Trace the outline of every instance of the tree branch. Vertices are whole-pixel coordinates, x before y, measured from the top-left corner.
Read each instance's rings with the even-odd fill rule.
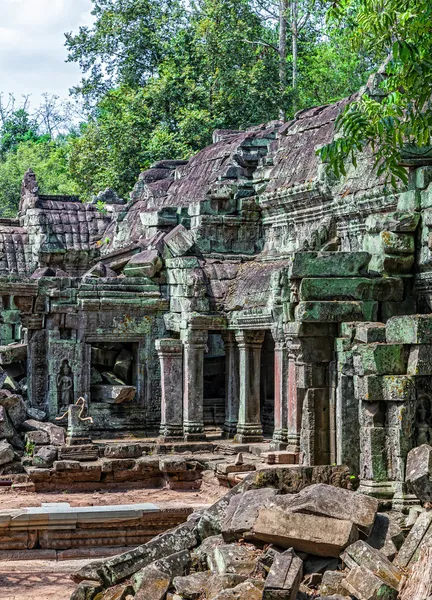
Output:
[[[249,40],[245,39],[242,39],[243,42],[253,45],[260,45],[266,47],[267,47],[273,50],[277,53],[279,54],[279,49],[274,45],[270,43],[265,42],[260,40],[254,41]]]

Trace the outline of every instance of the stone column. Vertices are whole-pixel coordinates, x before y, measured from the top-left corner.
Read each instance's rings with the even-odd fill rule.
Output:
[[[262,428],[260,414],[260,382],[261,360],[261,348],[265,335],[265,331],[236,331],[235,336],[239,347],[240,367],[240,395],[239,418],[235,440],[241,443],[246,443],[259,442],[263,441]]]
[[[223,334],[225,353],[225,383],[225,409],[224,436],[228,438],[234,437],[237,431],[237,427],[239,411],[239,396],[240,392],[239,375],[239,353],[235,338],[234,332],[229,331]]]
[[[194,441],[205,440],[205,434],[203,416],[203,381],[204,357],[208,336],[208,331],[200,330],[184,330],[181,334],[184,347],[183,396],[183,423],[184,439],[187,441]]]
[[[273,438],[270,446],[272,450],[285,450],[288,442],[288,393],[289,367],[288,352],[286,342],[283,335],[273,332],[273,336],[275,340],[275,366],[274,383],[275,387],[274,394],[274,427]]]
[[[161,388],[162,392],[161,401],[161,411],[160,440],[164,442],[181,440],[183,437],[183,345],[181,340],[171,339],[161,339],[156,341],[156,348],[159,357],[161,369]]]
[[[306,390],[299,387],[297,377],[299,368],[296,363],[299,351],[301,346],[299,340],[291,340],[287,340],[288,364],[288,400],[287,410],[288,436],[288,448],[291,452],[298,453],[300,449],[300,437],[302,417],[302,410],[303,402]]]

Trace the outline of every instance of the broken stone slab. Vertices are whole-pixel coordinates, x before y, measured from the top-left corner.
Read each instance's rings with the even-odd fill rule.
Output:
[[[228,506],[225,519],[222,523],[221,529],[223,538],[226,542],[231,542],[244,537],[247,532],[251,530],[258,515],[259,510],[263,507],[272,505],[273,501],[278,493],[278,490],[271,488],[262,488],[264,489],[250,490],[232,497]]]
[[[387,402],[407,402],[415,400],[417,391],[415,379],[411,376],[405,375],[369,375],[364,377],[354,376],[354,386],[356,397],[359,401],[376,402],[384,401]]]
[[[25,433],[25,439],[26,443],[37,445],[35,446],[48,445],[49,443],[49,437],[47,432],[43,431],[30,431]]]
[[[57,446],[61,446],[65,445],[65,431],[63,428],[48,422],[41,422],[31,419],[24,422],[22,426],[25,431],[43,431],[47,433],[49,437],[50,444]]]
[[[190,522],[186,523],[166,533],[157,536],[145,544],[125,553],[107,560],[102,565],[98,565],[96,571],[106,586],[111,586],[129,577],[141,569],[147,566],[153,562],[169,556],[183,550],[190,550],[198,545],[198,539],[194,524]]]
[[[33,459],[33,463],[36,467],[45,468],[51,468],[57,459],[57,448],[53,446],[44,446],[34,454]]]
[[[361,376],[372,375],[404,375],[407,371],[407,355],[403,344],[384,344],[374,343],[376,344],[359,345],[354,348],[353,362],[356,374]]]
[[[113,373],[105,371],[101,373],[102,381],[102,383],[105,383],[109,385],[118,386],[125,386],[126,382],[118,377]]]
[[[341,556],[344,563],[351,569],[360,566],[370,570],[384,582],[393,589],[398,590],[402,577],[402,572],[397,566],[393,564],[378,550],[372,547],[363,540],[362,539],[347,547],[345,551]]]
[[[399,598],[402,600],[419,600],[430,599],[432,595],[432,547],[424,547],[419,554],[419,558],[406,579],[402,584]]]
[[[294,279],[300,279],[308,277],[354,277],[362,275],[366,273],[368,265],[371,259],[371,255],[366,252],[296,252],[294,255],[291,277]]]
[[[141,577],[141,584],[135,587],[135,600],[164,600],[171,583],[171,578],[169,574],[158,568],[155,564],[151,564],[140,571]]]
[[[285,552],[276,556],[265,583],[263,593],[262,600],[296,600],[303,574],[303,562],[291,549]]]
[[[93,400],[113,404],[118,404],[133,401],[136,395],[136,388],[132,386],[108,385],[96,385],[91,388],[91,396]]]
[[[124,268],[124,275],[132,277],[154,277],[162,268],[163,264],[158,251],[156,250],[147,250],[133,256]]]
[[[304,552],[320,556],[333,557],[338,557],[343,549],[352,544],[358,537],[358,529],[352,522],[314,515],[295,513],[289,513],[279,508],[263,508],[258,511],[258,516],[248,538],[274,544],[283,548],[293,548],[297,551]]]
[[[187,253],[191,249],[194,244],[194,240],[191,234],[184,226],[180,224],[173,229],[165,236],[164,241],[165,244],[169,249],[174,257],[179,257]]]
[[[71,595],[70,600],[93,600],[97,594],[100,594],[103,590],[102,586],[96,582],[86,581],[82,581],[77,587]]]
[[[386,335],[388,343],[415,344],[432,344],[432,315],[421,315],[412,315],[396,316],[389,319],[386,325]]]
[[[370,533],[374,524],[379,504],[377,499],[363,494],[325,484],[314,484],[305,488],[296,495],[279,495],[274,498],[273,505],[288,512],[305,513],[334,518],[352,522],[366,534]]]
[[[5,440],[1,440],[0,443],[0,466],[3,465],[10,463],[14,460],[14,455],[15,455],[13,447]]]
[[[137,591],[146,585],[146,569],[153,566],[170,576],[170,584],[174,577],[183,576],[189,569],[191,565],[191,556],[189,550],[182,550],[164,558],[156,561],[147,567],[145,567],[133,575],[132,581],[134,589]]]
[[[329,278],[319,277],[321,278],[304,278],[301,283],[299,293],[300,301],[358,301],[395,301],[399,302],[403,300],[404,292],[404,287],[402,279],[393,277],[383,278],[365,278],[367,277],[343,278],[339,277]]]
[[[432,447],[427,444],[422,445],[413,449],[408,453],[406,467],[406,481],[414,493],[422,503],[432,502]]]
[[[135,443],[130,443],[126,444],[122,443],[120,444],[115,444],[107,445],[104,450],[104,456],[108,458],[117,458],[121,459],[126,458],[136,458],[141,457],[142,453],[142,448],[139,444]]]
[[[344,584],[348,592],[354,596],[359,600],[396,600],[398,594],[396,590],[389,586],[370,570],[362,566],[357,566],[353,569],[352,569],[345,580]]]
[[[421,547],[429,543],[432,538],[432,511],[428,510],[424,510],[418,517],[412,528],[400,549],[394,563],[398,567],[405,568],[417,561]]]
[[[225,590],[210,600],[262,600],[263,594],[263,588],[264,582],[259,580],[252,580],[244,582],[233,588],[228,590]]]
[[[174,587],[177,593],[182,599],[189,600],[199,600],[203,598],[209,599],[213,598],[223,591],[234,588],[246,580],[246,576],[235,574],[214,574],[208,571],[196,572],[184,577],[175,577],[173,583]]]
[[[24,362],[27,358],[27,344],[13,344],[5,346],[0,346],[0,365],[8,365],[17,362]]]
[[[6,408],[8,416],[10,419],[14,428],[16,429],[20,429],[22,425],[27,418],[27,410],[24,402],[21,396],[16,395],[12,395],[7,398],[7,404]]]
[[[346,593],[346,589],[344,583],[348,573],[340,571],[334,570],[329,570],[324,572],[321,583],[319,588],[320,596],[327,595],[331,596],[333,595]]]
[[[222,533],[222,525],[226,517],[228,507],[232,498],[248,489],[249,484],[248,480],[244,480],[233,488],[204,512],[201,516],[197,525],[198,533],[201,540],[203,540],[208,537],[218,535]]]
[[[247,576],[251,576],[256,570],[258,560],[263,552],[250,544],[245,545],[233,544],[225,544],[218,546],[208,553],[207,559],[209,567],[211,571],[220,574],[234,573]]]
[[[350,301],[308,301],[306,302],[300,302],[295,309],[295,317],[296,321],[310,323],[340,323],[346,321],[371,321],[376,320],[378,303],[374,302]]]
[[[46,421],[47,417],[46,413],[43,411],[33,407],[28,407],[27,405],[27,414],[30,419],[33,420],[43,422],[41,421]]]

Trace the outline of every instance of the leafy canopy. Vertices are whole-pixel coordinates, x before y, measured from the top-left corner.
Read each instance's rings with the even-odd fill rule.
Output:
[[[351,37],[354,49],[365,49],[377,58],[381,58],[383,51],[388,57],[379,90],[363,95],[350,104],[337,121],[336,128],[340,135],[334,142],[322,148],[319,152],[323,160],[327,160],[337,176],[345,173],[344,161],[349,157],[355,165],[356,154],[369,146],[375,155],[375,166],[379,175],[384,173],[395,188],[398,179],[406,183],[408,178],[405,168],[400,165],[400,152],[406,142],[423,148],[431,143],[432,123],[431,101],[432,91],[432,3],[428,0],[335,0],[329,13],[330,18],[337,26],[342,20],[355,19],[357,26],[352,28]]]

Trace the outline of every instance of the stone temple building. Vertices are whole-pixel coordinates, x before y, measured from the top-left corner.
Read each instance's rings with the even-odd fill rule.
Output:
[[[82,395],[94,422],[90,427],[91,437],[158,436],[164,440],[201,440],[207,428],[219,429],[242,445],[271,438],[274,449],[287,449],[303,465],[345,463],[361,480],[361,489],[386,497],[404,498],[405,456],[412,447],[432,441],[432,157],[408,147],[401,160],[409,170],[409,186],[395,190],[374,172],[371,155],[360,155],[357,166],[347,165],[347,176],[336,180],[316,156],[316,149],[333,140],[335,119],[350,99],[331,105],[302,111],[289,123],[274,122],[244,131],[216,131],[213,143],[188,161],[161,161],[142,173],[127,203],[109,192],[104,210],[73,197],[40,195],[34,173],[26,172],[17,219],[0,219],[0,361],[3,379],[11,389],[26,393],[29,404],[54,420]],[[360,93],[375,94],[376,77]]]

